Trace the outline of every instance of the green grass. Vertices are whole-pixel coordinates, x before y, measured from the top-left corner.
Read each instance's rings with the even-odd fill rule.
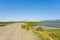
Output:
[[[30,26],[22,25],[22,29],[25,29],[30,30]]]
[[[60,29],[46,29],[47,33],[48,31],[49,36],[55,40],[60,40]]]
[[[33,33],[38,36],[39,39],[42,40],[51,40],[49,38],[45,38],[44,36],[37,31],[33,29],[32,28]]]
[[[16,22],[0,22],[0,24],[11,24]]]
[[[24,25],[22,25],[22,29],[25,29],[26,26]]]
[[[30,30],[31,29],[34,34],[41,40],[49,40],[49,38],[42,37],[44,36],[42,35],[36,30],[31,27],[33,26],[30,26],[22,25],[22,28],[25,29]]]
[[[27,25],[30,26],[35,26],[40,25],[41,26],[45,24],[60,24],[60,22],[27,22]],[[24,21],[24,23],[25,23],[25,22]]]
[[[32,28],[32,30],[34,34],[38,36],[41,40],[51,40],[48,38],[46,38],[38,32],[39,31],[40,31],[41,28],[38,28],[38,30],[37,32],[37,30],[33,29],[33,26],[38,26],[36,25],[41,26],[44,24],[60,24],[60,23],[56,23],[52,22],[51,23],[47,22],[27,22],[26,30],[27,29],[28,29]],[[52,39],[56,40],[60,40],[60,29],[43,29],[43,31],[47,32]],[[24,27],[23,26],[23,28],[24,28]]]
[[[9,24],[16,23],[14,22],[0,22],[0,27],[5,26]]]
[[[47,30],[43,30],[48,33],[51,38],[55,40],[60,40],[60,29],[45,29]],[[38,31],[33,31],[35,35],[36,34],[40,39],[41,37],[41,40],[49,40],[49,38],[46,38],[41,35]]]

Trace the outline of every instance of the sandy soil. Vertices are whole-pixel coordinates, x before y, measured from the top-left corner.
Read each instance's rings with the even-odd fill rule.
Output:
[[[33,34],[33,33],[30,29],[29,31],[21,28],[21,24],[19,23],[14,23],[16,24],[11,24],[6,26],[0,27],[0,40],[39,40],[37,36]]]

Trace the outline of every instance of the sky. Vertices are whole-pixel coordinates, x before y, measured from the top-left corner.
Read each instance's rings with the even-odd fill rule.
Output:
[[[36,21],[49,20],[55,20],[59,19],[60,21],[60,0],[0,0],[0,21],[24,21],[25,19],[29,21]]]

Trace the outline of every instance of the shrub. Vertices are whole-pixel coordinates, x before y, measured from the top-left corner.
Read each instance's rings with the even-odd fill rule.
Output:
[[[29,30],[30,29],[27,25],[26,29]]]
[[[25,28],[27,26],[23,25],[22,24],[22,28]]]
[[[43,31],[43,28],[42,27],[38,27],[37,30],[38,31]]]

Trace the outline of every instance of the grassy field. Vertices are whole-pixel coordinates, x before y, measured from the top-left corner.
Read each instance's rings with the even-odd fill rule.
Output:
[[[44,30],[47,31],[50,37],[55,40],[60,40],[60,29],[48,29]]]
[[[40,25],[41,26],[45,24],[60,24],[60,22],[27,22],[27,25],[30,26],[35,26]],[[24,23],[25,23],[25,22],[24,21]]]
[[[0,27],[5,26],[9,24],[16,23],[14,22],[0,22]]]
[[[0,22],[0,24],[10,24],[15,22]]]

